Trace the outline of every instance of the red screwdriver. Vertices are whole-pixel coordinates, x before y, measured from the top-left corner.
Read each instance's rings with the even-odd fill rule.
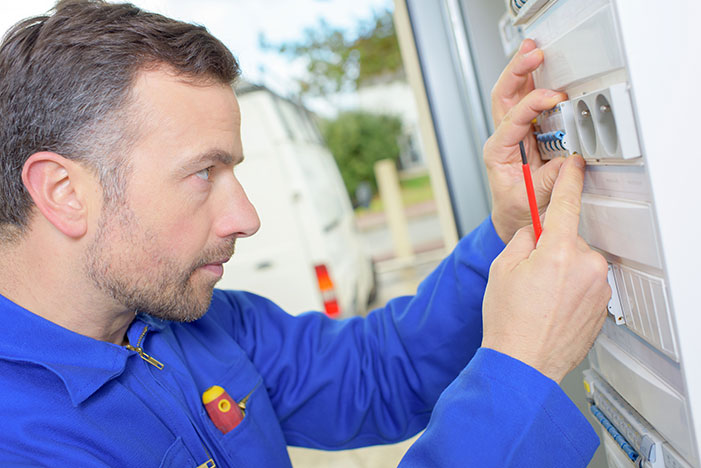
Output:
[[[524,147],[523,141],[519,141],[519,147],[522,160],[522,167],[531,216],[535,234],[536,241],[537,243],[542,231],[542,229],[533,184],[531,173]]]
[[[215,426],[224,434],[235,428],[242,420],[244,415],[239,405],[229,395],[221,386],[212,386],[203,393],[202,398],[203,403],[207,412]]]

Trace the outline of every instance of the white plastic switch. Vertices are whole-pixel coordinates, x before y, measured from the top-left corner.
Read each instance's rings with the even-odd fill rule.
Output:
[[[584,194],[582,198],[580,229],[580,235],[591,245],[610,254],[661,269],[662,263],[651,205],[623,199]]]
[[[563,90],[592,78],[622,69],[626,64],[623,46],[618,31],[614,2],[607,0],[561,0],[556,2],[542,15],[525,28],[525,35],[534,39],[544,53],[545,65],[537,69],[533,74],[536,88]],[[572,99],[577,96],[569,95]]]
[[[670,445],[665,443],[663,447],[663,452],[664,468],[691,468],[693,467],[689,464],[677,453],[674,450]]]
[[[611,298],[607,306],[608,313],[613,316],[617,325],[624,325],[625,321],[617,288],[612,265],[609,264],[608,269],[608,274],[607,279],[612,291]]]

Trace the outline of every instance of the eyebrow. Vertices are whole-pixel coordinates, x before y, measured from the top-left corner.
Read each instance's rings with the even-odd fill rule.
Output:
[[[187,173],[192,170],[197,169],[206,164],[218,162],[224,165],[236,165],[241,163],[244,159],[243,155],[235,157],[229,152],[219,149],[213,149],[200,154],[189,160],[185,161],[180,171]]]

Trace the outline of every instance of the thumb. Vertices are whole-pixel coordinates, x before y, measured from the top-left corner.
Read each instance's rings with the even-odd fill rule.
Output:
[[[536,241],[533,226],[529,225],[518,230],[499,257],[502,264],[510,271],[523,261],[528,258],[536,247]]]
[[[534,172],[533,176],[534,188],[539,209],[543,209],[548,205],[555,182],[556,181],[561,167],[565,160],[562,156],[549,161]]]

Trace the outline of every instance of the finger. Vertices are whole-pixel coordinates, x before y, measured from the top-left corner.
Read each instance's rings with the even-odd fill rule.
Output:
[[[551,160],[546,163],[533,172],[533,178],[535,193],[539,208],[545,208],[549,201],[553,188],[561,167],[565,160],[562,156]]]
[[[510,271],[524,260],[527,259],[536,247],[536,241],[534,231],[531,224],[518,230],[511,240],[500,255],[500,263]]]
[[[522,44],[520,48],[503,71],[492,90],[492,110],[494,122],[496,127],[510,108],[520,100],[520,98],[529,92],[533,89],[533,82],[530,73],[536,69],[543,63],[544,57],[542,50],[536,48],[535,42],[530,39],[526,39]]]
[[[537,48],[535,42],[530,39],[526,39],[522,43],[518,51],[512,58],[500,75],[492,90],[492,99],[498,103],[500,99],[506,99],[514,97],[521,92],[522,87],[529,84],[530,78],[530,73],[536,69],[543,61],[543,51]]]
[[[583,187],[584,171],[585,164],[583,159],[580,155],[576,154],[567,158],[561,167],[551,195],[551,200],[546,213],[542,237],[544,238],[570,239],[574,242],[577,238],[578,234],[579,217],[581,209],[581,199]]]
[[[531,130],[531,122],[542,112],[552,108],[559,103],[567,99],[567,95],[563,93],[544,89],[537,89],[532,91],[510,110],[499,125],[494,135],[494,142],[497,146],[510,147],[518,145],[519,141],[523,140]]]

